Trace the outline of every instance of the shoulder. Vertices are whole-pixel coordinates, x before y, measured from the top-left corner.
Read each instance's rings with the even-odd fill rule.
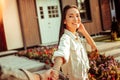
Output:
[[[66,38],[64,39],[70,39],[70,36],[66,34],[64,34],[61,36],[61,40],[62,39]]]
[[[70,38],[71,39],[69,35],[65,34],[63,34],[60,39],[60,41],[66,42],[70,42]]]

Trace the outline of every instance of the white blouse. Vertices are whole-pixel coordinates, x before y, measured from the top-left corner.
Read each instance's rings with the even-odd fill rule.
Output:
[[[60,43],[58,47],[58,50],[54,52],[53,59],[53,61],[55,57],[60,56],[64,58],[65,60],[65,62],[62,66],[62,70],[65,76],[66,75],[69,79],[70,80],[86,80],[87,77],[88,79],[87,71],[89,68],[89,62],[86,51],[85,50],[80,40],[80,37],[78,35],[76,36],[68,30],[66,29],[65,28],[65,32],[62,36],[60,40]]]

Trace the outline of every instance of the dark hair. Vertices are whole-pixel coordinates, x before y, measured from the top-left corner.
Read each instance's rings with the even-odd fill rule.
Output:
[[[74,5],[66,5],[63,9],[62,14],[61,25],[60,29],[59,38],[59,40],[64,32],[65,27],[66,29],[66,24],[65,26],[64,21],[65,20],[67,11],[72,8],[78,9],[78,7]]]

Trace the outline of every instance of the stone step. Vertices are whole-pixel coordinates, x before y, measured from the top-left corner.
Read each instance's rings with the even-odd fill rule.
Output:
[[[120,48],[116,48],[118,49],[109,50],[101,53],[99,54],[105,54],[105,56],[113,56],[116,61],[120,62]]]
[[[111,31],[112,30],[104,30],[106,31],[101,31],[100,34],[103,35],[110,35]]]
[[[113,42],[95,42],[98,50],[99,50],[99,52],[103,54],[104,53],[108,51],[114,50],[116,49],[120,49],[120,41],[117,41]],[[85,43],[83,44],[88,52],[92,51],[91,50],[91,49],[90,45],[89,45]],[[117,51],[118,51],[120,50],[115,50]],[[109,51],[108,53],[110,53]]]
[[[120,48],[120,41],[117,41],[113,42],[96,42],[97,47],[100,52],[104,52],[118,48]]]
[[[120,56],[118,57],[116,57],[115,60],[119,62],[120,62]]]
[[[0,65],[3,65],[14,68],[19,68],[17,69],[22,68],[28,70],[32,72],[40,70],[43,68],[44,68],[45,64],[46,63],[41,63],[40,61],[32,60],[34,59],[29,59],[25,57],[21,57],[13,55],[9,55],[9,56],[0,57]]]
[[[8,55],[12,55],[18,52],[17,50],[11,50],[7,51],[4,51],[0,52],[0,57]]]
[[[115,48],[117,49],[114,49],[102,52],[99,54],[105,54],[107,56],[112,56],[116,57],[120,56],[120,48]]]

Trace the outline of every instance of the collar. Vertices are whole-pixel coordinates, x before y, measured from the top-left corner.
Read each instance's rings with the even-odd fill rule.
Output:
[[[73,39],[78,40],[78,36],[79,36],[77,32],[76,33],[75,35],[70,31],[66,29],[65,28],[64,33],[68,35]]]

